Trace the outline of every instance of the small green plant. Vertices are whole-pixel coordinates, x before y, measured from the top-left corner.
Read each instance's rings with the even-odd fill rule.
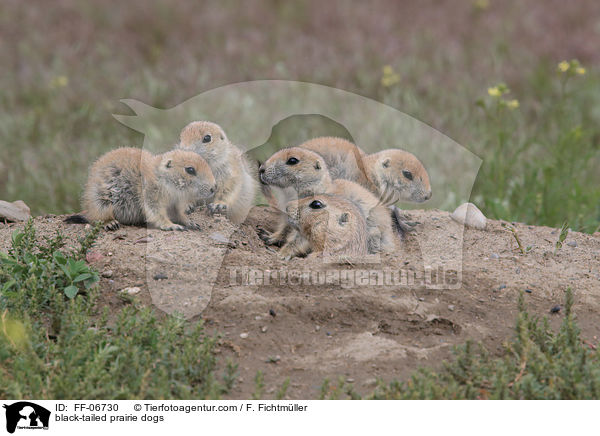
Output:
[[[0,253],[0,310],[7,309],[14,313],[19,312],[35,313],[48,308],[52,312],[59,310],[53,307],[62,303],[55,298],[58,292],[71,299],[79,293],[85,293],[95,286],[99,279],[98,274],[94,271],[82,260],[76,260],[83,257],[96,240],[98,233],[94,231],[90,232],[83,238],[79,248],[69,250],[65,249],[66,242],[58,230],[54,238],[44,238],[44,244],[37,240],[36,232],[31,219],[21,231],[17,230],[12,234],[12,246],[8,253]]]
[[[555,245],[554,254],[556,254],[558,250],[562,248],[563,243],[568,235],[568,223],[564,222],[560,230],[560,233],[557,241]]]
[[[519,250],[521,254],[526,254],[530,252],[532,250],[532,246],[528,246],[524,248],[517,231],[515,227],[511,225],[506,224],[502,224],[502,225],[506,230],[512,234],[517,244]]]
[[[290,384],[290,379],[288,376],[277,391],[275,397],[278,401],[284,399]]]
[[[217,338],[205,335],[202,323],[189,323],[175,316],[158,317],[150,308],[141,308],[134,299],[130,305],[117,311],[99,310],[95,285],[98,275],[82,259],[95,240],[94,232],[82,238],[78,249],[66,250],[64,238],[59,234],[42,242],[36,240],[34,227],[30,221],[22,231],[13,233],[12,247],[8,254],[2,254],[0,269],[0,397],[6,398],[87,399],[172,398],[182,399],[203,398],[218,398],[233,387],[237,366],[227,361],[221,381],[216,374],[217,363],[214,351]]]
[[[252,399],[257,400],[262,399],[264,392],[264,374],[259,370],[256,374],[254,380],[255,386],[255,390],[253,394],[252,395]]]

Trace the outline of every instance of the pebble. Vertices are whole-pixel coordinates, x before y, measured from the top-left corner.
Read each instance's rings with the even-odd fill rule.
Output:
[[[256,315],[255,318],[255,320],[259,321],[260,320],[263,318],[259,315]]]
[[[113,271],[111,270],[106,270],[101,273],[102,277],[107,278],[111,278],[113,275]]]
[[[222,234],[218,232],[214,232],[210,234],[210,238],[216,241],[217,242],[226,244],[229,243],[229,240]]]
[[[141,289],[139,287],[129,287],[122,289],[121,292],[124,293],[131,295],[139,294],[137,293],[141,292]]]
[[[492,253],[490,256],[490,259],[499,259],[500,256],[496,253]]]
[[[261,328],[261,332],[263,333],[266,333],[268,329],[268,326],[264,325],[266,326],[262,326]]]
[[[550,313],[556,313],[560,312],[561,308],[561,306],[559,305],[557,305],[555,306],[550,309]]]
[[[487,222],[486,218],[480,210],[472,203],[462,203],[451,215],[452,219],[460,224],[464,224],[465,226],[475,228],[480,230],[484,230]]]
[[[418,300],[422,302],[423,301],[424,301],[426,300],[422,297],[419,297]]]
[[[326,335],[329,337],[333,336],[332,335],[332,333],[330,332],[326,332]]]
[[[448,309],[451,311],[454,311],[455,310],[455,306],[453,305],[448,305]]]
[[[244,339],[248,338],[249,334],[245,332],[240,334],[240,338]]]
[[[501,284],[498,289],[501,290],[506,288],[506,285],[505,284]]]
[[[276,313],[273,309],[269,309],[269,315],[273,317],[276,317]]]
[[[368,378],[370,379],[366,379],[363,383],[363,386],[368,387],[373,387],[377,385],[377,379],[375,378]]]
[[[346,381],[348,383],[354,383],[355,380],[352,378],[347,378]]]
[[[315,327],[315,331],[319,331],[321,328],[321,326],[317,325]]]
[[[577,242],[575,241],[570,241],[566,243],[568,244],[567,245],[571,247],[577,247]]]
[[[276,356],[272,356],[268,357],[267,362],[268,363],[276,363],[280,361],[281,360],[281,356],[279,355],[274,355]]]
[[[166,274],[162,273],[158,273],[153,276],[154,281],[155,280],[164,280],[168,279],[168,276]]]
[[[525,292],[531,294],[532,292],[532,290],[530,289],[525,289]]]

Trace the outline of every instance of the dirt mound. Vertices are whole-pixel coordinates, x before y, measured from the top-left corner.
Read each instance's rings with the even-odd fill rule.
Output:
[[[408,220],[416,222],[415,231],[398,244],[398,253],[365,260],[364,264],[328,264],[316,257],[283,261],[278,257],[276,248],[266,248],[257,235],[258,229],[272,227],[276,215],[267,208],[256,207],[242,226],[236,228],[223,218],[211,218],[199,213],[194,217],[204,225],[201,232],[165,232],[127,226],[113,233],[103,233],[87,259],[101,274],[102,303],[114,307],[127,303],[118,295],[123,288],[140,287],[139,299],[166,312],[178,311],[190,319],[205,319],[207,329],[222,333],[221,357],[231,357],[239,363],[240,380],[230,398],[248,398],[254,390],[253,378],[257,370],[264,372],[267,397],[290,376],[289,398],[314,398],[324,378],[342,376],[355,383],[357,392],[369,392],[377,376],[387,380],[404,377],[420,366],[436,367],[449,355],[451,346],[471,339],[482,342],[495,352],[510,335],[517,311],[517,295],[524,291],[530,311],[541,316],[563,301],[564,290],[569,286],[575,291],[575,311],[585,339],[595,342],[600,314],[600,237],[570,232],[562,248],[553,255],[558,229],[513,223],[523,247],[533,246],[527,254],[519,252],[514,236],[503,228],[502,222],[489,220],[485,231],[464,229],[452,220],[448,211],[407,211]],[[34,219],[39,236],[52,235],[57,229],[73,239],[85,233],[82,225],[64,225],[62,216],[47,216]],[[0,224],[0,251],[8,250],[11,232],[23,224]],[[557,327],[563,314],[550,315],[552,325]]]

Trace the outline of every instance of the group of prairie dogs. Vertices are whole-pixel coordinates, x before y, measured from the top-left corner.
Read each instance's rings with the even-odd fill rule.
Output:
[[[264,232],[261,236],[268,245],[280,244],[282,257],[305,256],[312,252],[333,255],[357,256],[394,250],[397,232],[405,228],[393,204],[398,201],[424,202],[431,197],[429,177],[421,162],[412,154],[398,149],[390,149],[369,155],[347,140],[331,137],[315,138],[300,145],[278,151],[259,167],[258,178],[241,150],[231,143],[220,125],[207,121],[195,121],[185,126],[174,149],[158,156],[137,148],[120,148],[105,154],[92,165],[83,197],[83,215],[74,215],[65,220],[72,223],[101,221],[109,231],[120,225],[146,225],[164,230],[197,229],[198,225],[190,220],[186,212],[203,202],[210,214],[223,214],[236,225],[242,223],[253,205],[258,180],[270,205],[281,211],[281,217],[275,232]]]

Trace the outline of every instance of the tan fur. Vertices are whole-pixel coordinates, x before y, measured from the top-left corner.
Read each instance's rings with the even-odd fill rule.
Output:
[[[284,189],[292,188],[298,199],[317,194],[333,194],[350,200],[357,205],[367,219],[368,239],[368,246],[371,253],[382,251],[390,252],[395,249],[394,237],[390,212],[381,201],[365,188],[351,181],[339,179],[332,181],[328,168],[323,158],[310,150],[294,147],[281,150],[269,158],[261,167],[259,171],[262,184]],[[286,236],[286,226],[285,222],[280,222],[276,231],[272,234],[265,237],[266,242],[271,244],[281,242],[285,237],[288,242],[294,237]],[[279,204],[278,208],[283,211],[284,205]],[[290,164],[292,158],[298,163]]]
[[[129,225],[140,225],[144,224],[164,230],[182,230],[186,227],[197,228],[182,212],[199,197],[209,197],[215,191],[215,180],[208,164],[195,153],[178,150],[155,156],[144,150],[133,148],[120,148],[107,153],[98,159],[91,167],[83,198],[85,217],[90,221],[100,221],[107,224],[107,228],[112,229],[118,227],[118,223]],[[191,175],[186,172],[186,168],[193,168],[197,175]]]
[[[253,205],[256,192],[256,178],[243,153],[231,143],[220,126],[214,123],[206,121],[196,121],[189,124],[181,131],[179,143],[177,147],[184,150],[194,151],[203,157],[211,167],[217,183],[217,189],[213,199],[209,200],[208,209],[211,213],[224,213],[233,223],[238,224],[242,223]],[[207,135],[210,135],[210,141],[202,142]]]
[[[398,149],[388,149],[369,155],[363,152],[358,146],[342,138],[320,137],[307,141],[299,146],[317,153],[323,157],[329,168],[333,179],[339,178],[349,180],[359,184],[376,194],[381,198],[390,198],[394,202],[402,200],[420,203],[427,200],[431,197],[431,188],[428,174],[422,163],[411,153]],[[409,172],[413,179],[410,180],[404,175],[404,170]]]
[[[294,239],[291,244],[286,245],[282,250],[287,258],[306,255],[311,252],[322,253],[327,256],[363,256],[368,253],[367,242],[367,224],[364,216],[360,210],[353,202],[336,195],[321,194],[289,202],[286,208],[290,223],[300,233],[300,237]]]

